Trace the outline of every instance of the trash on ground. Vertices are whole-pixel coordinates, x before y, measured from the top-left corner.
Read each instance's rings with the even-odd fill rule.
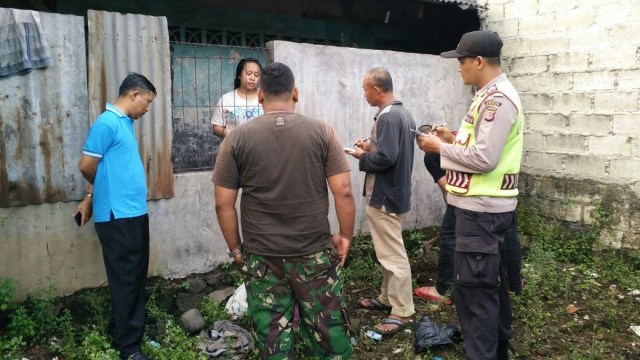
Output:
[[[381,341],[382,339],[382,335],[372,330],[366,330],[365,334],[367,337],[376,341]]]
[[[240,317],[244,316],[248,308],[246,286],[245,288],[245,283],[242,283],[234,292],[232,296],[229,299],[226,304],[225,309],[230,316],[233,321]]]
[[[567,313],[572,314],[573,314],[579,311],[580,309],[581,308],[573,304],[569,304],[566,309]]]
[[[249,355],[254,348],[254,341],[249,331],[227,320],[218,320],[213,324],[213,328],[205,330],[198,345],[198,349],[209,355],[210,360],[218,358],[239,360],[244,358]]]
[[[446,346],[462,340],[459,328],[457,326],[450,324],[439,326],[436,324],[426,315],[424,315],[415,327],[414,342],[415,353],[421,353],[427,351],[431,347]]]

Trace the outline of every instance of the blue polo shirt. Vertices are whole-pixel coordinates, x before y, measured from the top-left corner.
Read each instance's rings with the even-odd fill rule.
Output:
[[[83,148],[83,154],[100,159],[94,181],[93,208],[94,222],[110,222],[110,213],[113,212],[115,218],[129,218],[147,214],[147,189],[144,168],[139,153],[134,131],[134,121],[111,104],[106,104],[106,111],[101,114],[91,128]]]

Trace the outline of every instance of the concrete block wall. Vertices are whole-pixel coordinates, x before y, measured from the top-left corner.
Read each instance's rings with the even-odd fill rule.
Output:
[[[557,185],[564,181],[562,188],[572,188],[572,192],[543,193],[532,191],[540,182],[527,183],[523,196],[535,196],[539,201],[546,202],[549,215],[559,217],[566,221],[592,223],[591,210],[602,205],[603,199],[600,193],[579,185],[586,180],[591,181],[600,192],[617,191],[629,191],[625,196],[609,198],[612,216],[599,242],[614,247],[640,248],[640,242],[631,225],[640,186],[640,156],[639,152],[640,120],[640,36],[640,0],[487,0],[480,3],[485,7],[481,12],[483,28],[499,33],[504,42],[503,55],[503,68],[520,92],[526,116],[525,149],[523,172],[538,180],[547,178]],[[571,209],[558,211],[554,204],[570,204]]]

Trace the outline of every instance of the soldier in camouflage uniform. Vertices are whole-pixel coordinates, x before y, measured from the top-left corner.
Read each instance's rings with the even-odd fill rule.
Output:
[[[247,277],[248,314],[251,318],[262,358],[269,359],[294,358],[293,318],[295,305],[299,306],[301,320],[300,329],[315,356],[324,359],[347,359],[351,353],[347,315],[344,309],[340,273],[351,244],[355,215],[355,204],[350,181],[349,168],[339,137],[329,123],[294,113],[298,95],[291,70],[282,63],[271,63],[263,69],[258,97],[266,114],[236,128],[227,136],[221,146],[214,170],[216,214],[231,257],[241,266]],[[327,215],[329,210],[328,189],[333,194],[340,232],[331,236]],[[241,204],[242,240],[240,235],[235,204],[239,188],[243,188]]]

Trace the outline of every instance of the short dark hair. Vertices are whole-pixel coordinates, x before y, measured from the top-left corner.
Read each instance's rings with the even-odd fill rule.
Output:
[[[123,96],[134,90],[138,90],[142,92],[151,92],[155,95],[157,94],[156,89],[152,83],[144,76],[137,73],[131,72],[122,82],[119,88],[119,96]]]
[[[240,79],[241,74],[245,67],[246,63],[252,62],[258,65],[259,68],[262,73],[262,67],[258,59],[252,58],[242,58],[236,67],[236,71],[234,81],[234,89],[238,89],[239,88],[241,84]]]
[[[373,85],[377,87],[382,91],[386,93],[393,91],[393,83],[390,74],[387,69],[381,67],[377,67],[372,69],[368,71],[368,75],[370,80]]]
[[[277,98],[290,96],[294,89],[295,85],[295,80],[292,71],[286,64],[275,62],[265,66],[261,75],[260,87],[266,98]]]
[[[484,57],[484,58],[488,64],[495,66],[500,66],[501,64],[501,57],[499,56],[497,57]]]

